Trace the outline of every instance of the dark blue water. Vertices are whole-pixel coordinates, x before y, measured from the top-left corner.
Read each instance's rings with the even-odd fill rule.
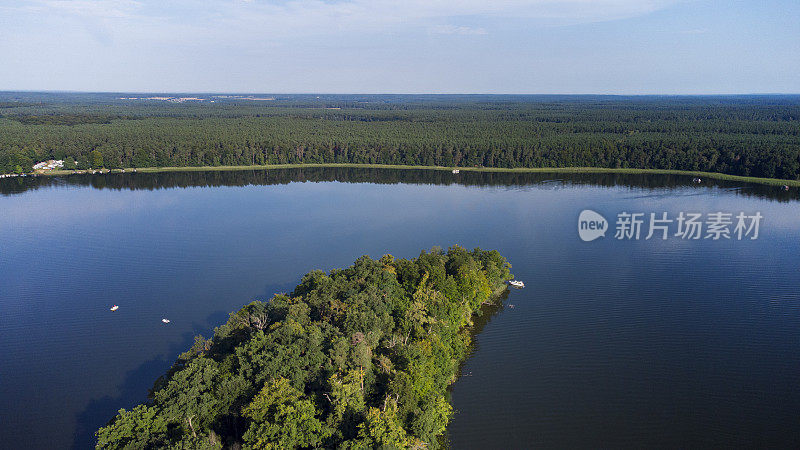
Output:
[[[414,257],[424,248],[454,244],[498,250],[512,262],[514,274],[528,286],[513,293],[477,336],[475,352],[451,392],[457,413],[448,431],[452,448],[757,446],[796,447],[800,444],[800,212],[796,191],[778,194],[767,188],[739,185],[695,186],[681,177],[465,175],[454,180],[450,173],[318,170],[311,172],[201,173],[186,175],[121,175],[61,180],[13,180],[0,188],[0,448],[84,448],[92,445],[92,433],[119,410],[143,401],[151,384],[200,333],[207,335],[233,311],[253,299],[292,289],[306,271],[346,266],[360,255]],[[588,207],[612,219],[620,212],[759,212],[764,216],[758,240],[684,241],[679,239],[616,241],[611,234],[594,242],[582,242],[577,235],[577,214]]]

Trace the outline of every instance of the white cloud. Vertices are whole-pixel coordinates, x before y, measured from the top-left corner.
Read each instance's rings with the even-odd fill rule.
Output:
[[[31,10],[39,12],[71,15],[78,16],[104,18],[127,18],[132,17],[136,9],[142,6],[142,2],[135,0],[30,0],[26,2]]]
[[[273,0],[227,0],[215,4],[214,10],[195,20],[194,25],[209,20],[221,28],[214,33],[217,40],[233,36],[242,37],[253,36],[269,40],[284,40],[305,36],[330,36],[338,33],[359,34],[396,32],[406,34],[426,31],[440,34],[471,35],[487,34],[492,24],[505,19],[528,19],[542,25],[563,25],[616,20],[645,15],[684,0],[462,0],[458,1],[436,0],[349,0],[345,1],[295,0],[280,2]],[[193,8],[194,2],[186,2],[186,8]],[[222,30],[236,30],[233,34]],[[187,0],[174,0],[180,3]]]
[[[317,35],[340,31],[382,31],[395,28],[408,29],[418,27],[446,34],[486,34],[486,29],[480,25],[481,20],[509,18],[535,19],[559,23],[576,23],[615,20],[646,14],[684,0],[458,0],[353,0],[337,1],[315,0],[222,0],[211,2],[200,2],[193,0],[31,0],[21,2],[38,13],[104,19],[116,19],[149,28],[157,24],[170,23],[196,27],[196,31],[209,32],[209,25],[223,25],[227,35],[254,32],[259,35],[277,38],[301,35]],[[467,18],[478,26],[461,26],[449,25],[453,20]]]
[[[499,85],[507,92],[556,89],[544,84],[545,74],[570,66],[557,58],[569,58],[573,51],[583,68],[589,59],[583,49],[593,46],[591,40],[580,39],[581,30],[564,29],[541,32],[541,28],[639,17],[687,0],[348,0],[0,0],[0,40],[7,50],[4,56],[14,71],[0,71],[0,88],[168,91],[239,90],[251,92],[362,91],[424,92],[492,91]],[[570,70],[566,77],[559,73],[552,82],[562,92],[570,82],[582,82],[581,71]],[[483,66],[481,74],[474,70],[474,60],[496,61]],[[441,72],[458,67],[470,67],[469,71],[455,70],[443,81]],[[524,46],[538,32],[537,40],[548,45]],[[548,71],[530,70],[543,64],[549,58]],[[566,33],[566,45],[554,37]],[[513,74],[527,73],[528,79],[520,79]],[[453,78],[470,89],[458,88]],[[687,24],[682,27],[689,29],[698,24]],[[622,79],[614,72],[612,81]]]
[[[408,0],[400,2],[393,0],[354,0],[334,2],[315,0],[292,0],[280,3],[262,0],[252,0],[244,4],[239,0],[237,9],[235,4],[224,8],[231,17],[247,16],[251,18],[277,24],[283,23],[304,24],[326,23],[330,25],[352,25],[369,26],[375,24],[413,24],[422,21],[440,20],[452,17],[518,18],[593,21],[613,20],[646,14],[675,3],[680,0],[498,0],[494,1],[478,0],[449,1],[445,0]]]
[[[480,27],[476,28],[464,26],[446,25],[439,25],[432,28],[431,31],[436,34],[464,35],[485,35],[489,33],[486,30],[486,29]]]

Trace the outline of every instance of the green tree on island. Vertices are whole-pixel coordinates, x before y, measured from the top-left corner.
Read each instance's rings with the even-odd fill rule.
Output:
[[[148,402],[129,411],[123,410],[97,433],[97,448],[128,449],[153,448],[226,448],[231,446],[254,449],[332,448],[355,449],[392,448],[438,448],[453,411],[447,400],[447,387],[456,380],[459,366],[469,352],[472,317],[506,290],[505,282],[512,278],[507,261],[497,251],[467,250],[454,245],[446,253],[436,248],[412,260],[396,259],[388,255],[376,260],[363,256],[347,269],[309,272],[290,295],[278,294],[267,302],[256,301],[231,314],[228,322],[215,329],[212,339],[199,338],[154,385]]]

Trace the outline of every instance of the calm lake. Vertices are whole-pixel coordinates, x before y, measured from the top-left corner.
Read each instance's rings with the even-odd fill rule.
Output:
[[[484,317],[473,354],[451,392],[457,413],[448,430],[451,448],[608,447],[799,447],[800,443],[800,199],[798,191],[728,182],[692,183],[691,177],[610,175],[516,174],[335,168],[259,171],[105,175],[0,180],[0,448],[86,448],[92,446],[94,432],[118,411],[146,400],[147,390],[199,333],[207,336],[235,310],[252,300],[290,291],[306,271],[347,266],[361,255],[413,258],[423,249],[456,245],[498,250],[513,264],[512,272],[528,287],[513,291],[493,315]],[[677,225],[672,223],[668,239],[646,239],[650,213],[675,219],[680,212],[762,214],[758,239],[685,240],[674,236]],[[604,237],[588,243],[578,237],[578,214],[588,208],[608,218],[610,230]],[[646,213],[641,239],[614,239],[614,227],[620,212]]]

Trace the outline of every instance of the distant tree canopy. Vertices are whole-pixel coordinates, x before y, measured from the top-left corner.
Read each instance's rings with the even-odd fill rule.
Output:
[[[197,337],[194,344],[154,386],[148,403],[120,413],[97,432],[97,448],[219,448],[238,445],[250,449],[336,448],[351,449],[397,448],[436,448],[452,413],[446,389],[456,379],[459,365],[468,354],[473,316],[505,289],[505,281],[511,279],[509,263],[496,251],[466,250],[455,245],[445,253],[438,249],[422,253],[415,260],[396,259],[387,254],[377,261],[365,256],[346,269],[308,272],[290,295],[278,294],[266,303],[257,301],[232,314],[226,324],[216,328],[212,339]]]
[[[151,101],[122,101],[108,95],[60,96],[43,94],[17,103],[5,101],[0,109],[0,172],[11,172],[18,165],[29,169],[32,161],[73,158],[81,168],[96,165],[92,152],[100,152],[105,167],[256,165],[286,163],[371,163],[417,165],[510,167],[566,167],[573,166],[691,170],[773,178],[800,179],[800,96],[673,97],[443,96],[330,96],[319,99],[307,96],[292,96],[259,103],[217,99],[216,103],[170,104]]]
[[[92,150],[89,155],[92,167],[99,168],[103,167],[103,156],[101,152],[97,150]]]

